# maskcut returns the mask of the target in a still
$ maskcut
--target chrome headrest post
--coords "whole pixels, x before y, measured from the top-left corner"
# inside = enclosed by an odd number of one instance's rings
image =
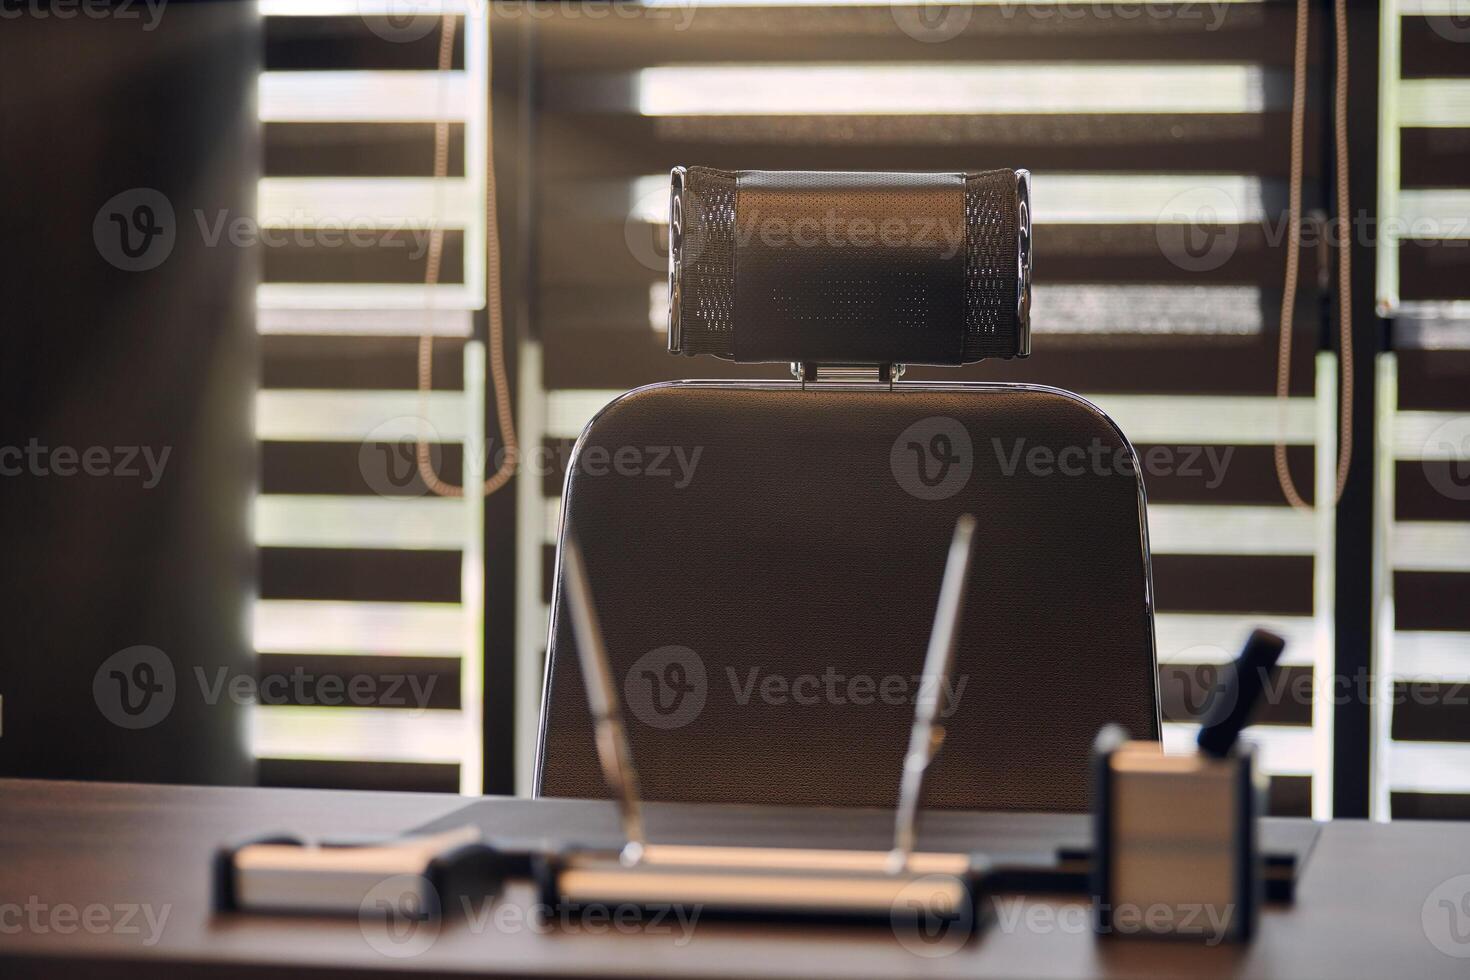
[[[1031,175],[1028,169],[1017,169],[1015,173],[1017,212],[1016,232],[1017,254],[1017,284],[1016,313],[1020,343],[1017,356],[1025,357],[1030,355],[1031,327],[1031,297],[1033,266],[1032,225],[1030,202],[1030,189]]]
[[[671,354],[682,353],[681,306],[684,210],[687,170],[683,167],[675,167],[671,172],[670,206],[668,220],[669,252],[668,277],[668,349]]]

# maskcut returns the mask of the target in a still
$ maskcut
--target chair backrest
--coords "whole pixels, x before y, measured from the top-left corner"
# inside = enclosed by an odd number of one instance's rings
[[[645,798],[677,801],[868,806],[893,805],[950,535],[959,514],[973,513],[980,523],[955,665],[946,741],[930,773],[927,806],[1080,811],[1087,806],[1088,747],[1103,723],[1119,722],[1138,738],[1158,738],[1159,720],[1145,501],[1133,449],[1115,424],[1080,396],[1041,386],[891,381],[822,380],[822,327],[811,306],[796,313],[779,298],[762,315],[802,317],[788,359],[808,362],[804,380],[788,382],[676,382],[635,390],[614,401],[587,426],[576,447],[565,487],[561,533],[574,528],[584,552]],[[606,797],[557,564],[536,779],[539,795]],[[709,246],[692,262],[676,234],[696,221],[687,200],[675,215],[675,297],[683,297],[682,341],[709,327],[710,310],[739,337],[743,321],[709,300],[709,283],[690,284],[692,267],[728,261],[734,273],[757,266],[737,243],[731,257]],[[1011,320],[980,310],[944,342],[972,343],[974,317],[987,318],[991,348],[1025,354],[1027,268],[991,291],[1013,290]],[[903,309],[978,309],[944,291],[972,289],[976,248],[967,241],[959,277],[949,270],[910,296]],[[999,224],[968,200],[966,175],[957,175],[962,210],[974,231]],[[875,179],[912,191],[914,175],[863,175],[867,207]],[[935,351],[934,336],[909,341],[866,338],[861,343]],[[759,332],[764,357],[783,350],[767,321]],[[920,318],[912,330],[953,329],[943,316]],[[740,219],[738,174],[726,222]],[[853,350],[839,318],[834,349]],[[897,193],[883,207],[913,209],[913,201]],[[1026,209],[1025,197],[989,206]],[[935,206],[952,206],[953,181]],[[1012,220],[1011,239],[1027,233]]]

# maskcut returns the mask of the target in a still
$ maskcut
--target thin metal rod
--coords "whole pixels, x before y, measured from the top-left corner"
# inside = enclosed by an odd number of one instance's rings
[[[915,846],[917,817],[927,771],[942,744],[945,734],[943,720],[950,713],[950,690],[960,619],[963,609],[971,562],[976,520],[967,513],[958,519],[948,556],[915,709],[908,750],[904,760],[896,818],[894,843],[889,858],[889,871],[896,874],[907,870]]]
[[[584,683],[594,724],[597,750],[604,777],[618,805],[626,843],[622,856],[625,864],[636,864],[645,850],[645,837],[641,812],[641,792],[623,722],[612,671],[589,585],[582,553],[576,540],[569,534],[564,543],[567,594]]]

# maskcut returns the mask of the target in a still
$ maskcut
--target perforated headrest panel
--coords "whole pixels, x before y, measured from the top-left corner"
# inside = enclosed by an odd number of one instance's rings
[[[989,357],[1023,356],[1029,352],[1029,220],[1025,173],[1007,170],[968,174],[746,171],[732,172],[694,167],[675,171],[671,224],[671,350],[751,362],[900,363],[961,364]]]

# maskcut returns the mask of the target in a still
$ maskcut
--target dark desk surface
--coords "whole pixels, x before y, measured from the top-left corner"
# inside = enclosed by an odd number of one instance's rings
[[[1016,977],[1233,975],[1292,977],[1470,976],[1470,914],[1439,905],[1436,887],[1470,871],[1470,824],[1339,822],[1324,827],[1293,907],[1267,907],[1256,942],[1245,948],[1092,937],[1080,898],[1008,899],[982,936],[949,955],[927,959],[908,951],[887,927],[696,922],[688,939],[677,925],[660,934],[532,928],[521,913],[534,899],[529,885],[514,883],[482,927],[451,920],[418,955],[393,959],[371,946],[355,918],[328,920],[247,915],[213,916],[209,908],[209,856],[220,841],[278,828],[309,834],[395,833],[445,817],[466,802],[450,796],[0,781],[0,976],[63,976],[58,957],[87,962],[86,975],[142,977],[283,975],[348,976],[376,970],[444,977],[476,972],[519,975],[734,976],[738,975]],[[608,805],[584,802],[499,800],[509,826],[542,828],[549,836],[604,838],[615,825]],[[815,810],[810,818],[834,827],[837,838],[883,834],[889,816],[879,812]],[[650,807],[654,837],[706,818],[685,808]],[[932,822],[945,836],[962,828],[967,815],[947,813]],[[1426,921],[1439,940],[1467,958],[1446,956],[1426,936]],[[1024,823],[1066,818],[1016,815]],[[726,810],[714,822],[728,826],[736,815]]]

